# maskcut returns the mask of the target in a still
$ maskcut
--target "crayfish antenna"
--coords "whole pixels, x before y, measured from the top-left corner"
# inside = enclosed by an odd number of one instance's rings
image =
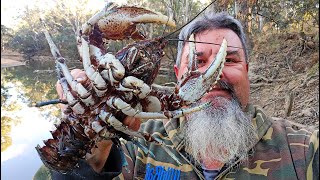
[[[60,81],[64,76],[71,88],[71,90],[68,87],[68,91],[73,90],[77,92],[82,100],[86,105],[86,106],[90,106],[94,104],[94,100],[92,96],[88,90],[80,83],[75,80],[74,79],[71,74],[66,64],[66,60],[61,55],[57,47],[53,41],[48,31],[44,22],[42,20],[42,22],[44,26],[44,32],[45,36],[50,48],[50,50],[52,54],[55,59],[58,77]],[[63,92],[66,93],[68,92]]]
[[[182,166],[182,164],[176,156],[165,144],[162,140],[156,137],[152,136],[152,137],[157,144],[161,145],[161,146],[171,158],[175,160],[179,166]]]
[[[45,22],[41,19],[40,20],[44,27],[44,34],[49,45],[51,53],[55,59],[56,60],[57,60],[61,58],[65,59],[61,56],[61,55],[58,48],[57,47],[53,41],[46,27],[46,26]]]

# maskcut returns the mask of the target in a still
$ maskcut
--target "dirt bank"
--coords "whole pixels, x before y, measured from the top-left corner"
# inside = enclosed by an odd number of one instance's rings
[[[319,42],[317,33],[309,35],[307,40],[302,40],[298,33],[283,33],[281,34],[271,34],[258,37],[255,40],[250,65],[250,72],[249,76],[251,83],[251,102],[258,104],[264,108],[268,112],[270,116],[284,118],[301,124],[319,126]]]
[[[7,50],[3,51],[1,51],[1,68],[11,67],[16,66],[26,65],[26,63],[23,58],[23,55],[19,53]]]

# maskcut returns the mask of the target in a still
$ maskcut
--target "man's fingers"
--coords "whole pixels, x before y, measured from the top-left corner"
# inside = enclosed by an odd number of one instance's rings
[[[88,78],[83,70],[78,69],[74,69],[70,72],[72,76],[75,80],[76,80],[81,83],[85,82]],[[65,99],[62,88],[62,87],[58,80],[56,84],[56,89],[60,99],[66,100]]]
[[[65,100],[65,96],[64,98],[62,87],[60,83],[59,82],[58,80],[56,83],[56,90],[58,94],[59,98],[60,99]]]
[[[92,148],[91,153],[92,154],[87,153],[86,156],[86,160],[89,165],[97,172],[100,173],[102,170],[109,156],[111,150],[112,144],[113,144],[111,140],[102,140],[96,144],[96,147]]]
[[[78,69],[74,69],[70,72],[74,79],[81,83],[85,82],[88,78],[83,70]]]
[[[84,71],[79,69],[74,69],[70,72],[72,76],[72,77],[79,82],[82,83],[84,82],[88,79]],[[60,99],[62,100],[66,100],[66,98],[63,92],[62,86],[61,85],[59,81],[57,81],[56,86],[56,90],[58,94],[59,98]],[[66,107],[66,105],[60,104],[60,107],[63,111]],[[71,88],[70,91],[72,91]]]

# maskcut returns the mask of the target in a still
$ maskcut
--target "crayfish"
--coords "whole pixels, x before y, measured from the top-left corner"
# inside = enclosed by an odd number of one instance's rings
[[[133,142],[146,153],[150,153],[146,147],[138,142],[135,138],[142,138],[146,141],[161,144],[168,154],[180,164],[179,160],[175,157],[161,140],[144,132],[134,131],[122,124],[122,120],[127,116],[144,119],[164,119],[177,118],[202,109],[211,103],[205,102],[199,105],[193,105],[218,81],[225,61],[227,42],[224,40],[214,62],[210,66],[204,74],[197,71],[196,58],[196,51],[193,34],[189,40],[190,49],[188,71],[177,86],[175,91],[170,94],[158,93],[162,90],[153,88],[152,84],[158,73],[167,42],[164,37],[148,40],[136,28],[137,23],[160,23],[175,26],[174,22],[166,16],[146,9],[130,6],[120,6],[110,3],[87,21],[79,32],[77,39],[77,45],[79,52],[88,81],[80,83],[72,77],[64,59],[52,40],[48,31],[44,30],[51,52],[55,59],[58,78],[66,98],[67,108],[63,113],[60,124],[56,125],[56,130],[51,133],[54,138],[44,141],[45,146],[36,148],[42,161],[48,168],[62,172],[66,172],[76,167],[79,160],[84,158],[86,153],[90,153],[95,144],[104,139],[111,139],[118,146],[120,142],[119,137]],[[104,45],[105,40],[120,40],[130,38],[139,41],[127,46],[114,55],[108,52]]]

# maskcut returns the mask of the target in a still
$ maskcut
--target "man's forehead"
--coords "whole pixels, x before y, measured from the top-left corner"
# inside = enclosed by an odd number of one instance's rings
[[[239,55],[240,55],[242,51],[243,53],[243,48],[239,47],[228,47],[226,51],[228,55],[229,54],[232,55],[234,54]],[[196,48],[196,54],[197,56],[201,56],[204,55],[206,50],[208,50],[208,48],[207,47],[199,48],[200,47]],[[189,54],[189,50],[188,45],[184,47],[184,52],[188,54],[187,55]],[[217,49],[220,49],[221,45],[218,44],[213,46],[217,46]],[[210,51],[212,51],[211,49],[210,47]]]
[[[230,49],[230,47],[236,47],[243,48],[242,45],[241,41],[237,34],[233,31],[230,29],[222,28],[224,29],[213,29],[200,32],[195,35],[195,41],[206,42],[215,44],[219,45],[222,43],[223,39],[226,39],[228,44],[228,49]]]

